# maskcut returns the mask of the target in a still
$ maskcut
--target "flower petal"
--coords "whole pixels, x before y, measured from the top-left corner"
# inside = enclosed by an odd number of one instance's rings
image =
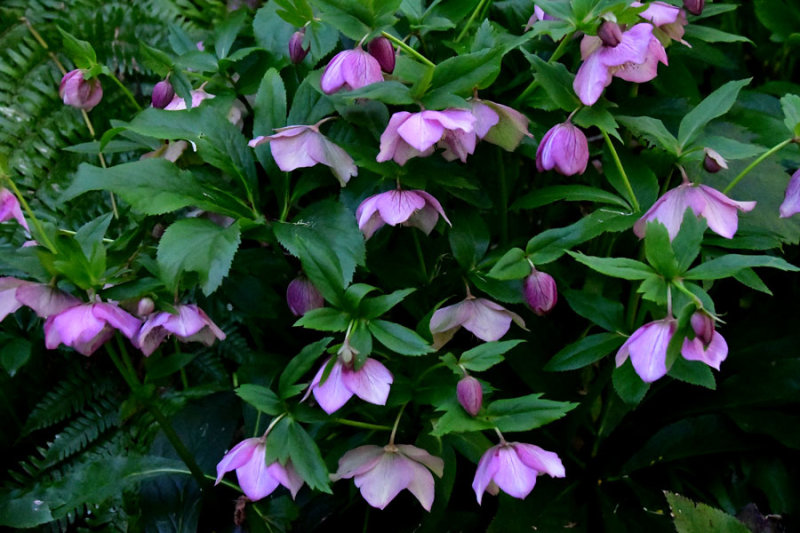
[[[500,445],[497,445],[488,449],[480,459],[472,485],[473,490],[475,491],[478,503],[481,504],[483,495],[487,488],[498,471],[499,465],[498,457]]]
[[[386,367],[375,359],[368,358],[362,367],[357,371],[344,367],[341,373],[341,379],[345,387],[358,397],[365,401],[378,405],[385,405],[387,399],[390,391],[390,386],[393,381],[393,376]]]
[[[506,445],[499,448],[497,455],[497,460],[498,466],[496,474],[493,476],[493,480],[501,490],[513,497],[523,499],[531,492],[535,485],[537,472],[523,463],[512,446]]]
[[[426,511],[430,511],[434,500],[435,490],[434,480],[429,470],[420,464],[411,460],[407,460],[403,463],[412,471],[410,482],[407,485],[408,490],[415,496]]]
[[[534,445],[523,443],[511,443],[519,458],[524,464],[540,473],[546,473],[552,477],[557,477],[561,478],[565,477],[565,469],[560,459],[556,453],[548,451]]]
[[[326,413],[331,414],[340,408],[352,397],[353,393],[345,384],[342,379],[342,370],[343,366],[340,360],[337,358],[326,380],[321,385],[319,382],[327,365],[327,361],[320,369],[312,382],[311,390],[316,400],[320,406]]]
[[[384,453],[383,447],[374,445],[363,445],[347,452],[339,459],[337,472],[331,475],[331,479],[334,481],[341,479],[348,479],[366,472],[374,467],[380,459]]]
[[[249,462],[258,445],[262,440],[258,438],[249,438],[240,442],[226,453],[216,466],[217,476],[215,484],[219,484],[225,473],[238,468]]]
[[[800,170],[797,170],[792,176],[786,188],[784,201],[781,204],[779,210],[781,218],[786,218],[800,212]]]
[[[392,190],[377,195],[376,206],[384,222],[392,226],[402,223],[409,219],[415,211],[423,208],[426,204],[425,199],[414,191]]]
[[[715,331],[708,346],[704,346],[702,340],[698,337],[691,340],[685,338],[681,353],[686,360],[700,361],[718,370],[720,369],[720,364],[726,359],[728,352],[728,346],[722,335]]]
[[[355,485],[360,489],[362,495],[369,505],[383,510],[399,493],[411,483],[414,473],[413,464],[410,460],[395,453],[383,453],[373,468],[354,478]]]

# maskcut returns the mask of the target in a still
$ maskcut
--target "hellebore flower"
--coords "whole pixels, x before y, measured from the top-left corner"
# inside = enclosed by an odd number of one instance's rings
[[[269,136],[259,136],[249,142],[249,147],[255,147],[269,141],[272,155],[279,168],[286,173],[299,168],[312,167],[319,163],[329,166],[331,170],[340,183],[344,187],[352,176],[357,176],[358,170],[352,159],[347,152],[326,138],[318,129],[319,124],[308,126],[304,125],[290,126],[276,129],[276,133]]]
[[[22,226],[29,231],[29,228],[27,222],[24,217],[17,197],[10,191],[4,188],[0,188],[0,222],[4,222],[13,218]]]
[[[705,154],[703,162],[703,166],[706,171],[710,173],[716,173],[723,169],[729,168],[726,161],[717,151],[707,147],[703,149]]]
[[[19,286],[16,292],[16,299],[22,304],[30,308],[40,317],[46,319],[52,315],[55,315],[70,308],[84,303],[70,294],[45,284],[33,283],[27,282]]]
[[[476,119],[470,110],[462,109],[448,109],[441,111],[426,110],[417,113],[401,112],[394,113],[380,139],[380,152],[376,158],[377,162],[385,162],[391,159],[400,165],[404,165],[409,158],[420,156],[424,157],[432,154],[434,145],[441,140],[446,133],[458,130],[464,133],[474,133]]]
[[[686,360],[700,361],[718,370],[722,361],[726,359],[728,352],[728,347],[726,342],[722,336],[715,330],[713,318],[700,311],[696,311],[691,318],[691,325],[696,336],[693,340],[686,338],[682,346],[681,354]]]
[[[382,71],[391,74],[395,67],[396,60],[395,55],[395,51],[389,39],[381,36],[374,39],[369,43],[368,48],[369,54],[375,58],[379,64]]]
[[[174,89],[169,81],[166,79],[155,84],[151,97],[151,103],[154,108],[162,109],[171,103],[175,95]],[[185,101],[184,106],[185,108]]]
[[[190,91],[191,97],[191,108],[198,107],[205,99],[213,99],[215,96],[205,91],[202,86],[198,89]],[[175,94],[167,105],[163,109],[171,111],[178,110],[187,110],[185,99],[176,94]]]
[[[702,14],[704,7],[705,0],[684,0],[683,3],[684,8],[692,14],[694,15],[698,15]]]
[[[99,79],[95,78],[89,80],[85,80],[83,71],[79,69],[75,69],[65,74],[60,82],[59,95],[62,99],[64,104],[88,111],[98,105],[102,98],[103,94],[102,87]]]
[[[473,416],[477,415],[482,406],[483,393],[481,384],[477,379],[472,376],[466,375],[457,383],[457,399],[466,412]]]
[[[331,414],[343,406],[354,394],[366,402],[378,405],[385,405],[393,380],[393,376],[385,366],[376,360],[368,358],[359,370],[355,370],[351,361],[347,363],[343,362],[341,357],[337,357],[325,381],[321,382],[323,374],[330,363],[330,359],[323,364],[313,379],[303,399],[307,398],[311,391],[320,406],[326,413]]]
[[[452,226],[441,205],[435,197],[422,190],[406,190],[396,189],[368,197],[359,206],[356,211],[356,216],[359,228],[368,240],[384,223],[393,226],[399,224],[416,227],[428,234],[432,231],[440,214],[448,224]]]
[[[374,83],[383,81],[381,66],[377,59],[359,47],[354,49],[342,51],[335,55],[326,67],[320,81],[321,88],[325,94],[332,94],[343,88],[347,90],[354,90]]]
[[[226,335],[208,316],[204,311],[194,304],[175,305],[176,314],[165,312],[160,312],[150,315],[137,334],[135,345],[139,347],[145,356],[151,355],[162,342],[171,334],[176,335],[180,341],[187,342],[198,341],[209,347],[217,340],[224,340]]]
[[[525,115],[510,107],[487,100],[474,99],[471,103],[476,120],[475,130],[479,137],[483,140],[499,146],[508,151],[514,151],[525,136],[532,137],[528,130],[529,119]],[[478,105],[485,106],[491,109],[497,116],[498,120],[493,123],[489,114],[484,112],[476,113],[475,110]]]
[[[648,4],[646,9],[639,14],[643,18],[649,21],[665,33],[669,38],[679,41],[688,46],[690,46],[683,39],[685,31],[684,27],[688,24],[684,11],[677,7],[660,1],[656,1]],[[632,2],[631,7],[640,7],[645,5],[639,2]]]
[[[389,444],[383,447],[375,445],[361,446],[345,453],[339,460],[337,472],[330,477],[334,480],[354,478],[354,482],[369,505],[382,510],[404,489],[408,489],[426,510],[430,511],[434,498],[434,480],[430,470],[440,478],[443,474],[444,461],[440,458],[433,456],[423,449],[410,445],[401,445]]]
[[[269,495],[280,485],[286,487],[294,498],[304,482],[295,470],[289,459],[284,466],[277,462],[267,465],[265,460],[266,448],[266,437],[245,439],[228,451],[217,465],[217,476],[215,484],[219,484],[226,472],[236,470],[237,478],[240,486],[245,495],[252,501],[257,501]]]
[[[451,130],[446,130],[437,146],[444,149],[443,156],[446,160],[451,161],[458,159],[465,163],[468,155],[474,153],[478,138],[482,139],[499,121],[499,116],[492,108],[480,101],[471,101],[470,110],[475,119],[473,131],[464,131],[459,129]]]
[[[620,348],[616,355],[616,366],[620,367],[629,356],[636,372],[644,382],[650,383],[664,376],[667,372],[666,363],[667,349],[671,339],[676,330],[677,324],[674,318],[669,317],[664,319],[651,322],[637,329]]]
[[[780,218],[786,218],[800,212],[800,170],[796,170],[790,179],[785,192],[785,197],[779,208]]]
[[[487,299],[468,296],[465,300],[456,304],[438,309],[432,316],[429,325],[433,338],[433,348],[438,349],[447,343],[462,326],[482,340],[487,342],[499,340],[508,330],[512,321],[524,329],[525,327],[524,320],[518,315]]]
[[[531,274],[525,279],[523,287],[524,296],[527,304],[537,316],[542,316],[547,313],[554,307],[557,302],[558,296],[556,283],[552,276],[546,273],[537,270],[533,268]]]
[[[539,172],[554,169],[559,173],[566,176],[578,174],[583,174],[587,166],[589,158],[588,142],[583,132],[569,121],[556,125],[547,132],[542,139],[537,150],[536,159],[536,165]]]
[[[290,60],[295,64],[301,63],[310,51],[310,46],[303,49],[303,43],[305,32],[305,27],[303,29],[296,31],[291,37],[288,43],[288,48]]]
[[[323,307],[324,303],[323,297],[319,290],[315,287],[311,281],[304,277],[297,277],[291,281],[287,287],[286,296],[287,303],[290,310],[294,316],[301,316],[311,310]]]
[[[647,222],[657,220],[666,226],[671,240],[678,234],[686,209],[690,208],[695,215],[706,219],[709,228],[716,233],[725,238],[732,239],[738,228],[738,211],[751,211],[756,205],[755,201],[739,202],[732,200],[722,193],[705,185],[697,185],[686,182],[677,187],[666,192],[634,225],[634,233],[640,238],[644,238]]]
[[[29,282],[12,277],[0,277],[0,322],[8,315],[17,311],[24,304],[17,299],[16,294],[18,288],[29,283]]]
[[[51,316],[44,322],[45,346],[49,349],[54,349],[60,344],[64,344],[73,348],[80,353],[86,356],[93,354],[96,350],[112,337],[115,329],[119,330],[128,338],[133,340],[141,325],[141,321],[129,314],[114,303],[98,302],[76,305]]]
[[[534,445],[516,442],[503,442],[487,450],[481,458],[478,465],[472,487],[476,494],[478,503],[481,504],[483,495],[486,490],[495,496],[501,489],[506,493],[515,498],[524,499],[531,492],[535,485],[537,476],[545,473],[553,477],[565,477],[565,470],[561,461],[557,454],[543,449]]]

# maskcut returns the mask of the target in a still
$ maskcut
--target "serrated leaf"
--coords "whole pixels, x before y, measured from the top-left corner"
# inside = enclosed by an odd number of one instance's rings
[[[616,116],[617,120],[634,133],[637,137],[642,137],[649,142],[672,154],[677,155],[679,148],[678,140],[669,132],[661,120],[645,116],[638,117],[628,116]]]
[[[531,273],[531,266],[524,251],[516,247],[511,249],[503,255],[487,274],[491,278],[502,280],[522,279]]]
[[[423,355],[434,351],[432,347],[421,337],[414,331],[401,325],[391,322],[383,320],[372,320],[368,322],[369,332],[382,344],[391,350],[399,354],[411,356]]]
[[[577,253],[570,251],[566,252],[579,262],[603,274],[614,277],[631,280],[643,280],[657,275],[651,267],[642,262],[627,258],[602,257],[588,256],[582,253]]]
[[[565,347],[553,356],[543,369],[547,371],[563,371],[579,369],[589,365],[601,359],[618,348],[625,342],[625,338],[615,333],[603,333],[588,336]]]
[[[327,347],[333,339],[333,337],[326,337],[306,346],[296,356],[291,359],[282,373],[279,380],[278,390],[281,398],[286,399],[300,393],[305,385],[298,386],[294,384],[312,367],[314,363],[324,352]]]
[[[562,63],[547,63],[536,55],[528,55],[527,57],[534,67],[536,71],[536,79],[545,90],[552,101],[556,103],[562,110],[571,112],[580,106],[581,103],[572,87],[574,77],[566,68]]]
[[[681,150],[685,148],[711,120],[724,114],[733,106],[740,91],[743,87],[749,84],[752,78],[729,82],[713,92],[701,102],[682,119],[679,127],[678,140]]]
[[[280,398],[268,388],[260,385],[252,384],[243,384],[235,390],[236,394],[244,401],[263,413],[276,416],[284,411]]]
[[[501,362],[504,360],[503,355],[525,341],[521,340],[512,340],[510,341],[497,341],[484,343],[463,353],[459,359],[458,364],[462,365],[468,370],[476,372],[484,371]]]
[[[294,420],[290,420],[287,426],[287,444],[289,451],[289,456],[296,471],[303,478],[310,488],[331,494],[329,476],[327,468],[317,445],[307,432]]]
[[[792,136],[798,136],[798,129],[800,126],[800,96],[792,94],[787,94],[780,99],[781,107],[784,114],[784,123]]]
[[[712,531],[716,533],[749,533],[750,529],[734,517],[714,508],[702,503],[697,503],[681,495],[665,491],[665,495],[671,509],[675,527],[678,533],[703,533]]]

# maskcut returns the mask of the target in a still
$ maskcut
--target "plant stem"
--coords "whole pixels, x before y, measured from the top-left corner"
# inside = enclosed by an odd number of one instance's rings
[[[617,168],[618,169],[623,180],[627,191],[633,204],[634,212],[640,212],[640,206],[631,185],[617,152],[614,147],[609,135],[604,130],[600,130],[610,151],[613,159]]]
[[[40,238],[45,242],[41,243],[50,250],[54,254],[58,253],[56,248],[45,232],[39,220],[35,215],[19,189],[17,187],[13,180],[0,169],[0,176],[10,187],[25,211],[30,218],[33,225],[36,229],[38,234],[37,238]]]
[[[59,69],[63,76],[67,72],[64,66],[60,62],[57,57],[49,48],[49,47],[37,30],[35,29],[27,18],[23,17],[20,19],[23,21],[34,38],[47,52],[49,56],[53,61]]]
[[[469,18],[464,26],[461,31],[456,38],[454,42],[457,43],[463,38],[477,16],[482,10],[484,6],[488,0],[480,0],[480,1],[471,14]]]
[[[394,445],[394,442],[400,419],[408,403],[404,403],[399,411],[393,426],[390,437],[389,442],[390,446]]]
[[[403,41],[392,35],[384,31],[380,33],[384,37],[390,40],[400,48],[405,51],[410,55],[414,57],[424,64],[434,69],[436,65],[411,47]]]
[[[392,430],[392,427],[384,425],[375,424],[364,422],[341,418],[337,418],[333,421],[342,425],[343,425],[365,429],[370,429],[380,431],[388,431]]]
[[[254,429],[253,438],[257,437],[259,432],[259,428],[261,416],[262,412],[259,410],[257,410],[257,416]]]
[[[107,74],[119,87],[127,97],[133,104],[137,111],[142,111],[141,105],[137,102],[132,94],[126,86],[112,73],[108,72]]]
[[[764,153],[752,162],[743,170],[722,190],[723,194],[726,194],[736,185],[754,168],[759,164],[772,155],[776,153],[795,140],[791,138],[783,141]]]

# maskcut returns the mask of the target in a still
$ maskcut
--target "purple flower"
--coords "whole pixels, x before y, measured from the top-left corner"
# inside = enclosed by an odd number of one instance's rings
[[[319,290],[306,277],[297,277],[291,281],[287,287],[286,296],[287,303],[291,311],[294,316],[301,316],[311,310],[323,307],[324,303],[323,297]]]
[[[473,416],[477,415],[482,406],[483,392],[480,382],[472,376],[466,375],[457,383],[457,399],[466,412]]]
[[[17,299],[16,294],[18,288],[29,283],[29,282],[12,277],[0,277],[0,321],[4,320],[6,316],[17,311],[24,304]]]
[[[677,326],[676,322],[673,318],[669,317],[664,319],[651,322],[637,329],[621,347],[616,354],[616,366],[620,367],[629,356],[636,372],[644,382],[650,383],[662,377],[667,373],[666,360],[668,346]]]
[[[10,191],[4,188],[0,188],[0,222],[4,222],[13,218],[22,226],[29,231],[28,225],[24,217],[17,197]]]
[[[86,303],[74,306],[48,317],[44,324],[45,344],[48,349],[54,349],[60,344],[66,344],[85,356],[89,356],[113,336],[115,328],[119,330],[130,339],[134,339],[141,325],[141,321],[129,314],[114,303],[98,302],[94,303]]]
[[[446,133],[458,130],[463,133],[472,133],[475,129],[476,118],[469,109],[449,109],[441,111],[426,110],[417,113],[399,112],[393,114],[386,129],[380,137],[380,151],[376,159],[380,163],[391,159],[403,166],[409,158],[420,156],[425,157],[432,153],[435,144],[441,140]]]
[[[432,316],[430,322],[430,329],[433,336],[433,348],[438,349],[448,342],[462,326],[482,340],[489,342],[499,340],[508,330],[512,321],[521,327],[525,327],[524,321],[520,316],[489,300],[470,296],[463,301],[456,304],[438,309]]]
[[[373,56],[376,59],[380,66],[382,71],[391,74],[395,67],[396,58],[395,57],[395,51],[389,39],[381,36],[370,41],[368,48],[369,54]]]
[[[615,47],[622,42],[622,31],[619,25],[615,22],[607,20],[602,22],[597,31],[597,35],[602,41],[604,46],[611,47]]]
[[[684,0],[683,5],[685,9],[694,15],[700,15],[704,8],[704,0]]]
[[[666,192],[634,225],[634,233],[642,239],[645,235],[647,221],[657,220],[666,226],[671,240],[678,234],[686,210],[690,208],[695,215],[706,219],[709,228],[716,233],[725,238],[732,238],[738,229],[738,211],[750,211],[756,206],[756,201],[739,202],[732,200],[722,193],[705,185],[697,185],[686,182],[677,187]]]
[[[165,312],[160,312],[150,315],[141,328],[137,335],[135,344],[141,349],[145,356],[150,356],[166,338],[172,334],[176,335],[181,342],[201,342],[207,346],[211,346],[216,339],[224,340],[226,335],[208,316],[205,312],[194,304],[175,305],[176,314]]]
[[[645,10],[640,13],[641,17],[649,21],[665,33],[669,38],[679,41],[688,46],[688,44],[683,39],[687,23],[687,19],[684,11],[677,7],[660,1],[650,2]],[[632,2],[630,7],[640,7],[645,5],[639,2]]]
[[[533,268],[531,274],[525,279],[523,287],[525,300],[534,313],[541,317],[547,313],[554,307],[557,302],[558,296],[556,283],[552,276],[546,273],[537,270]]]
[[[785,192],[785,197],[779,208],[780,218],[786,218],[800,212],[800,170],[796,170],[790,179]]]
[[[347,90],[354,90],[383,80],[380,63],[371,55],[359,47],[351,50],[347,50],[337,53],[326,67],[321,77],[320,84],[324,93],[331,94],[343,88]]]
[[[503,442],[485,451],[479,462],[472,487],[476,494],[478,503],[481,504],[483,495],[486,490],[495,496],[501,489],[506,493],[515,498],[524,499],[531,492],[535,485],[537,476],[545,473],[553,477],[565,477],[565,470],[561,461],[556,453],[547,451],[537,446],[529,444],[516,442],[509,443]]]
[[[404,489],[408,489],[426,510],[430,511],[434,498],[434,480],[430,470],[440,478],[443,474],[444,461],[440,458],[433,456],[423,449],[414,446],[390,444],[384,447],[373,445],[365,445],[349,451],[340,458],[337,472],[330,477],[334,480],[354,478],[354,482],[369,505],[382,510]]]
[[[722,361],[726,359],[728,352],[728,347],[726,342],[722,336],[715,330],[713,318],[703,312],[699,311],[693,314],[691,318],[691,325],[696,336],[691,340],[686,338],[682,346],[681,353],[686,360],[700,361],[718,370]]]
[[[352,176],[357,176],[358,170],[351,157],[341,148],[327,139],[319,130],[317,125],[310,126],[302,125],[279,128],[272,136],[260,136],[250,141],[248,146],[255,147],[269,141],[272,155],[279,168],[286,173],[299,168],[312,167],[320,163],[329,166],[341,185],[345,186]]]
[[[710,173],[716,173],[723,169],[728,169],[727,161],[716,151],[707,147],[704,150],[704,155],[703,166],[706,171]]]
[[[169,81],[166,79],[155,84],[151,97],[151,103],[154,108],[162,109],[171,103],[175,95],[174,89]],[[184,103],[184,109],[185,107],[185,101]]]
[[[305,28],[303,28],[295,32],[291,37],[288,43],[288,48],[290,60],[295,64],[302,62],[310,50],[310,46],[305,48],[303,47],[303,43],[305,32]]]
[[[440,214],[449,225],[452,225],[445,214],[441,205],[435,197],[422,190],[406,190],[396,189],[368,197],[359,206],[356,211],[358,226],[368,239],[381,227],[385,224],[393,226],[399,224],[416,227],[428,234],[432,231],[438,220]]]
[[[559,173],[566,176],[583,173],[587,166],[589,158],[588,142],[582,131],[568,121],[557,125],[547,132],[542,139],[537,150],[536,159],[537,170],[541,172],[554,169]]]
[[[95,107],[102,100],[103,93],[99,78],[94,78],[90,80],[85,80],[83,71],[79,69],[75,69],[65,74],[60,82],[59,95],[62,99],[64,104],[88,111]]]
[[[198,107],[205,99],[213,99],[215,96],[205,91],[202,86],[198,89],[190,91],[191,97],[191,108]],[[166,110],[187,110],[185,99],[176,94],[168,104],[163,108]]]
[[[237,478],[240,486],[245,495],[252,501],[257,501],[271,494],[280,484],[287,488],[294,498],[304,482],[295,470],[290,459],[283,465],[276,461],[268,465],[265,460],[266,448],[266,438],[246,438],[225,454],[221,461],[217,465],[217,477],[215,485],[220,483],[225,473],[236,469]]]
[[[499,116],[490,106],[476,100],[470,103],[470,111],[475,119],[473,131],[465,131],[460,129],[446,130],[437,146],[444,149],[442,155],[446,160],[451,161],[459,159],[465,164],[468,155],[474,153],[478,139],[482,139],[499,121]]]
[[[16,299],[22,304],[32,309],[40,317],[46,319],[67,309],[82,304],[80,300],[65,292],[45,284],[33,283],[27,282],[19,286],[16,292]]]
[[[393,380],[393,376],[385,366],[376,360],[368,358],[359,370],[355,370],[351,361],[347,363],[343,362],[341,357],[337,357],[326,379],[322,381],[323,374],[330,363],[330,359],[323,364],[313,379],[304,398],[311,392],[321,407],[326,413],[331,414],[343,406],[354,394],[366,402],[378,405],[385,405]]]

